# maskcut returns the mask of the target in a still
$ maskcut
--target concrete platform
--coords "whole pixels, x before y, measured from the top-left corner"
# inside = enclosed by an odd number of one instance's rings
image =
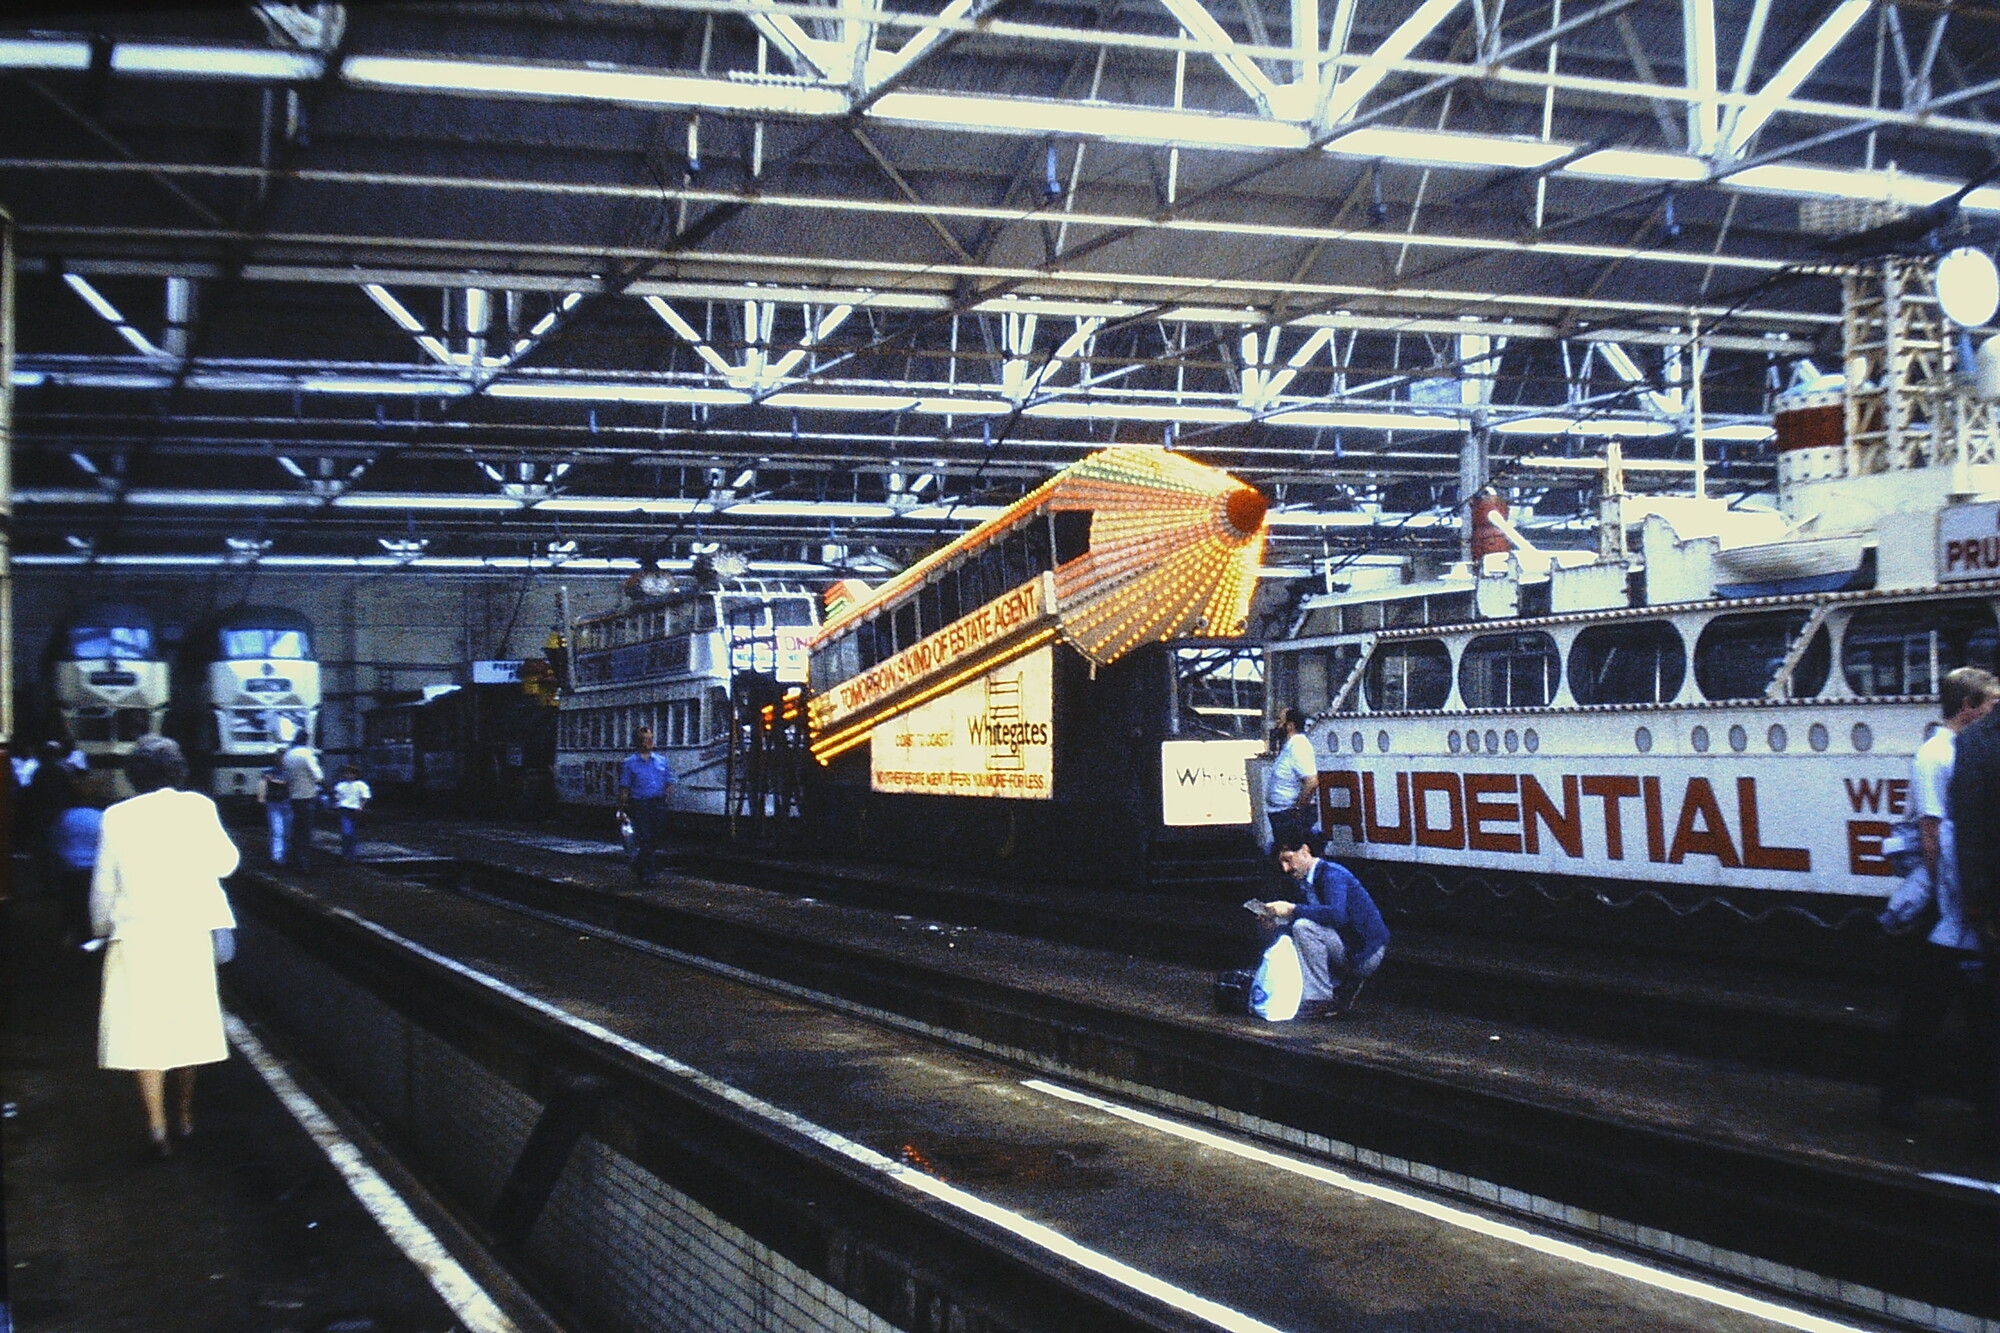
[[[537,1330],[549,1327],[508,1284],[483,1270],[476,1283],[501,1299],[503,1323],[481,1318],[476,1299],[464,1317],[442,1298],[422,1266],[390,1238],[322,1148],[238,1047],[225,1063],[204,1067],[197,1083],[196,1133],[164,1161],[153,1157],[131,1075],[95,1068],[98,967],[95,957],[61,947],[55,903],[37,890],[26,861],[17,861],[13,893],[1,907],[9,1015],[0,1060],[5,1079],[6,1296],[15,1328],[26,1333],[436,1333],[463,1328]],[[406,1192],[432,1234],[452,1235],[449,1221]]]

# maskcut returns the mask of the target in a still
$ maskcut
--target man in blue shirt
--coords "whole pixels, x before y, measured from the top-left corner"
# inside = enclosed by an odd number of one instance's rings
[[[634,872],[642,884],[651,870],[663,837],[668,806],[667,791],[676,781],[665,756],[654,750],[654,735],[651,728],[641,727],[637,734],[637,750],[623,760],[620,772],[618,813],[631,819],[636,844],[633,861]]]
[[[1343,867],[1315,856],[1309,840],[1301,835],[1292,845],[1278,847],[1279,866],[1300,883],[1304,902],[1273,901],[1265,904],[1279,925],[1289,924],[1304,974],[1304,999],[1300,1017],[1336,1017],[1348,1013],[1367,978],[1375,973],[1385,956],[1390,935],[1375,903],[1357,879]]]

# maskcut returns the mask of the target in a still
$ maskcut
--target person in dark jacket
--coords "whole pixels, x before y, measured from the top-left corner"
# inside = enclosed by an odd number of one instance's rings
[[[1983,1049],[1974,1052],[1976,1085],[1975,1107],[1981,1119],[1979,1146],[1984,1153],[2000,1154],[2000,1012],[2000,710],[1995,710],[1957,734],[1953,774],[1948,791],[1949,816],[1955,831],[1962,920],[1980,947],[1980,1001],[1985,1011]]]
[[[1336,1017],[1349,1013],[1366,980],[1375,974],[1384,958],[1390,935],[1375,902],[1355,877],[1342,866],[1315,856],[1310,839],[1301,835],[1291,847],[1278,847],[1279,866],[1300,884],[1303,903],[1276,900],[1265,904],[1275,922],[1289,927],[1299,954],[1305,981],[1300,1017]]]

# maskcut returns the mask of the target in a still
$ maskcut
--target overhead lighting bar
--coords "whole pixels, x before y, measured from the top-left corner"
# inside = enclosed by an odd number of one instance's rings
[[[685,107],[745,113],[824,117],[846,114],[849,98],[841,89],[793,83],[664,74],[619,70],[413,57],[353,56],[342,63],[341,76],[353,85],[399,90],[433,91],[611,102],[628,105]]]
[[[1060,136],[1203,148],[1299,149],[1310,141],[1302,125],[1265,118],[1086,101],[891,91],[877,100],[866,113],[869,119],[915,125],[948,125],[976,131]]]
[[[1367,127],[1352,132],[1326,145],[1326,151],[1345,156],[1391,159],[1450,166],[1521,169],[1535,169],[1575,151],[1575,145],[1538,140],[1385,127]]]
[[[305,82],[319,77],[323,67],[320,58],[307,53],[266,48],[119,42],[113,49],[111,67],[116,73],[153,76],[237,79],[267,82]]]
[[[1107,420],[1230,424],[1250,421],[1253,415],[1249,410],[1238,407],[1086,401],[1055,400],[1031,405],[1024,409],[1024,415],[1071,420]]]
[[[1523,455],[1517,461],[1521,468],[1531,470],[1582,471],[1603,472],[1606,468],[1606,461],[1598,458],[1569,458],[1558,456]],[[1626,471],[1673,473],[1692,473],[1697,466],[1690,460],[1625,459],[1621,460],[1621,468]]]
[[[1698,158],[1683,154],[1624,149],[1603,149],[1585,155],[1563,166],[1561,172],[1585,177],[1663,182],[1698,182],[1706,179],[1710,173],[1707,164]]]
[[[0,38],[0,68],[19,69],[84,71],[89,69],[91,62],[91,47],[88,41],[76,39]]]
[[[710,389],[678,385],[599,383],[505,382],[491,385],[486,392],[492,397],[568,401],[597,401],[694,404],[723,406],[749,404],[752,395],[744,391],[728,389]]]
[[[1701,433],[1703,439],[1730,442],[1765,442],[1774,439],[1776,434],[1774,426],[1746,423],[1705,427]]]
[[[747,501],[726,506],[720,512],[729,517],[861,519],[882,519],[894,517],[898,511],[887,505],[845,502],[779,501]]]
[[[1821,196],[1896,203],[1921,207],[1948,196],[1957,188],[1952,182],[1894,172],[1853,170],[1784,162],[1772,162],[1747,168],[1722,178],[1725,184],[1742,189],[1801,196]],[[1969,197],[1964,203],[1976,207],[1993,205],[1977,204]]]
[[[462,396],[469,393],[471,386],[462,381],[435,379],[350,378],[317,377],[301,380],[297,387],[304,392],[329,394],[435,396]]]
[[[1430,431],[1463,430],[1467,423],[1459,417],[1429,413],[1355,410],[1350,411],[1302,409],[1279,411],[1265,418],[1266,424],[1278,426]]]
[[[1012,411],[1012,404],[1000,399],[933,397],[868,393],[781,391],[762,400],[764,405],[777,408],[812,410],[881,412],[909,411],[939,415],[999,415]]]
[[[1666,421],[1608,417],[1600,417],[1579,419],[1549,416],[1519,418],[1494,424],[1491,429],[1497,434],[1566,435],[1629,438],[1646,438],[1671,434],[1675,428],[1674,424]]]
[[[421,509],[497,511],[523,509],[523,502],[509,497],[476,495],[363,493],[349,492],[338,497],[332,502],[336,507],[366,509]]]
[[[1353,511],[1326,512],[1294,510],[1274,510],[1266,515],[1266,526],[1316,529],[1373,527],[1384,523],[1381,514]],[[1457,526],[1460,520],[1455,513],[1429,514],[1418,513],[1398,521],[1398,527],[1418,527]]]
[[[672,498],[562,496],[542,500],[532,506],[536,512],[690,514],[707,506],[707,501],[699,499]]]

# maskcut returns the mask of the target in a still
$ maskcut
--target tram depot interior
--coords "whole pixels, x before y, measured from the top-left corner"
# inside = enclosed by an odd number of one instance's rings
[[[1674,919],[1869,919],[1896,883],[1886,847],[1947,670],[1994,664],[2000,626],[2000,10],[1948,0],[572,0],[568,3],[88,4],[0,17],[0,193],[6,248],[4,655],[0,724],[17,755],[64,735],[109,771],[145,732],[176,734],[226,804],[297,730],[377,784],[382,817],[505,818],[611,846],[619,761],[643,722],[684,773],[685,835],[812,850],[865,828],[882,858],[985,875],[1159,894],[1201,857],[1236,856],[1272,899],[1286,888],[1254,851],[1272,726],[1296,706],[1319,759],[1321,831],[1388,909],[1438,883],[1668,904]],[[1019,711],[974,779],[922,768],[920,733],[968,680],[985,689],[1037,649],[1005,689],[1042,690],[1053,769],[1021,759]],[[747,626],[686,689],[635,688],[619,649],[750,608]],[[469,752],[426,778],[411,727],[510,730],[500,786],[472,795]],[[1015,584],[1036,591],[1037,639],[966,625]],[[793,729],[749,758],[743,672],[768,680],[764,726]],[[1119,528],[1108,493],[1141,473],[1171,499]],[[1059,476],[1022,549],[984,539]],[[1110,610],[1072,608],[1090,559]],[[203,696],[234,656],[241,700]],[[1172,476],[1144,460],[1163,450],[1200,466]]]

